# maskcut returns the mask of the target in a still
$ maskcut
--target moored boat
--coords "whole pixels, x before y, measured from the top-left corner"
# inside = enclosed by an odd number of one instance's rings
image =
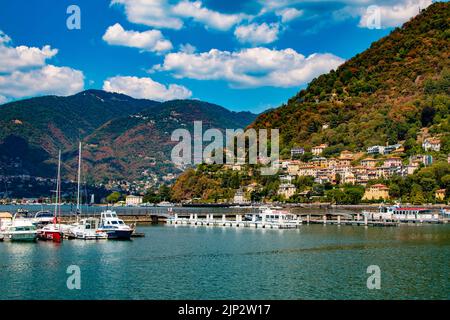
[[[99,240],[108,239],[108,234],[99,229],[99,219],[90,217],[91,218],[82,219],[75,225],[70,229],[70,233],[77,239],[88,240]]]
[[[30,219],[21,217],[16,213],[13,218],[12,221],[1,226],[0,232],[0,236],[3,240],[14,241],[26,242],[35,241],[37,237],[37,229],[32,223]]]
[[[392,220],[406,222],[439,222],[439,214],[433,212],[433,210],[427,208],[413,207],[403,207],[398,204],[393,206],[380,206],[378,212],[373,212],[363,211],[363,215],[372,220]]]
[[[107,210],[101,213],[99,230],[108,233],[108,239],[117,239],[130,240],[133,230],[130,226],[126,225],[122,219],[119,219],[116,212],[111,210]]]

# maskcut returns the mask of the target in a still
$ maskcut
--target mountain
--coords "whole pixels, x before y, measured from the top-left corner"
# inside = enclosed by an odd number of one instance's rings
[[[98,181],[107,178],[118,179],[137,179],[145,175],[157,175],[178,172],[170,160],[170,153],[176,142],[171,142],[171,135],[174,130],[181,128],[186,128],[192,133],[193,121],[202,121],[203,130],[210,128],[229,129],[246,128],[257,116],[249,112],[233,112],[217,105],[195,100],[175,100],[162,103],[156,108],[149,108],[135,114],[111,120],[96,130],[85,139],[86,145],[86,157],[90,170]]]
[[[409,162],[409,156],[423,154],[422,142],[425,138],[432,137],[440,140],[440,151],[425,152],[433,157],[434,164],[405,177],[395,176],[389,180],[379,182],[388,184],[393,197],[413,203],[435,202],[435,190],[445,188],[450,195],[450,168],[447,157],[450,152],[450,3],[433,4],[401,27],[394,30],[387,36],[375,42],[366,50],[347,61],[338,68],[311,81],[307,88],[300,91],[284,105],[261,114],[249,127],[257,129],[266,128],[278,128],[280,133],[280,156],[284,159],[290,158],[290,148],[301,147],[308,151],[317,144],[329,144],[321,154],[327,158],[338,157],[343,150],[353,151],[363,158],[367,146],[403,143],[403,153],[399,153],[404,164]],[[179,177],[172,188],[172,198],[176,201],[199,199],[203,201],[217,201],[231,199],[238,188],[257,187],[255,200],[267,199],[276,200],[280,180],[277,175],[259,176],[252,166],[245,166],[240,172],[229,170],[218,165],[200,165],[194,170],[188,170]],[[324,186],[314,182],[314,178],[302,176],[293,182],[299,190],[313,190],[315,196],[324,196]],[[362,195],[363,188],[358,186],[350,191],[345,189],[344,193]],[[312,158],[312,153],[307,153],[300,159],[306,162]],[[377,160],[382,162],[381,156],[376,156]],[[338,185],[337,193],[342,192]]]
[[[159,105],[156,101],[134,99],[125,95],[112,93],[96,90],[88,90],[68,97],[48,96],[34,98],[8,103],[0,106],[0,162],[2,170],[0,174],[27,174],[39,176],[54,176],[54,171],[48,160],[54,159],[58,149],[67,150],[75,147],[78,140],[88,135],[100,126],[111,119],[130,114]]]
[[[442,134],[450,132],[448,123],[449,105],[450,71],[449,67],[450,41],[450,3],[435,3],[400,28],[396,28],[387,36],[373,43],[370,48],[346,62],[336,70],[318,77],[284,105],[272,111],[261,114],[251,126],[255,128],[280,128],[282,154],[287,156],[291,147],[302,146],[309,150],[314,144],[327,143],[330,147],[327,153],[336,154],[345,149],[360,150],[372,145],[407,141],[406,148],[412,149],[417,146],[416,139],[424,127],[434,134]],[[450,152],[448,139],[444,139],[445,149]]]
[[[75,178],[78,141],[82,140],[85,144],[83,157],[86,169],[92,182],[105,182],[111,179],[121,179],[140,178],[145,170],[157,176],[176,171],[170,163],[170,133],[181,126],[189,128],[194,120],[202,120],[205,127],[212,126],[220,128],[242,128],[253,122],[257,115],[247,112],[232,112],[220,106],[195,100],[177,100],[162,103],[150,100],[136,99],[125,95],[97,90],[87,90],[68,97],[48,96],[32,98],[0,105],[0,176],[27,175],[38,177],[53,177],[55,173],[55,161],[58,149],[62,148],[65,177]]]

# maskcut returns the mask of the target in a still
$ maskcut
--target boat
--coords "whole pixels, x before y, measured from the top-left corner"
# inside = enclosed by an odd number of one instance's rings
[[[67,230],[64,231],[64,236],[70,239],[74,238],[76,239],[91,240],[95,240],[108,239],[108,234],[99,229],[100,222],[98,218],[90,217],[80,220],[79,217],[81,214],[81,200],[80,195],[81,175],[81,171],[82,147],[80,141],[79,146],[78,168],[77,185],[77,195],[76,218],[76,223],[69,226]]]
[[[101,212],[101,214],[99,230],[108,233],[108,239],[118,239],[129,240],[134,230],[130,226],[126,225],[122,219],[119,219],[116,212],[108,210]]]
[[[174,204],[167,201],[163,201],[159,203],[158,202],[157,207],[173,207],[174,205]]]
[[[37,229],[32,223],[30,219],[26,218],[20,216],[20,213],[16,213],[12,219],[12,221],[4,223],[1,227],[0,232],[0,237],[4,240],[12,241],[31,242],[35,241],[37,237]]]
[[[442,208],[440,211],[440,215],[441,214],[443,218],[450,218],[450,211]]]
[[[108,239],[108,234],[99,229],[100,222],[98,218],[94,218],[90,217],[90,218],[81,219],[78,223],[70,228],[70,232],[76,239],[89,240],[99,240]]]
[[[56,242],[61,242],[63,239],[63,232],[61,224],[58,220],[58,214],[60,217],[61,209],[60,211],[61,191],[61,150],[59,150],[58,159],[57,184],[56,188],[55,207],[53,216],[52,221],[37,231],[37,235],[40,240],[48,240]]]
[[[372,220],[391,220],[407,222],[439,222],[439,214],[435,213],[431,209],[416,207],[403,207],[399,204],[397,204],[393,206],[380,206],[378,212],[363,211],[363,215]]]
[[[35,226],[39,227],[40,226],[44,226],[53,222],[54,218],[54,214],[47,210],[44,211],[38,211],[35,215],[33,219],[32,217],[32,222]]]
[[[261,208],[257,221],[257,222],[273,224],[280,225],[280,226],[285,225],[297,225],[298,223],[297,216],[288,212],[288,211],[271,208]]]

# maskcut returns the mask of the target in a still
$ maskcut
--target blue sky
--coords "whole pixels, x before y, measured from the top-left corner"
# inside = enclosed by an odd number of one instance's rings
[[[369,47],[372,42],[388,34],[392,29],[418,13],[418,8],[428,6],[432,0],[414,0],[382,1],[362,0],[310,1],[296,0],[240,1],[212,0],[195,1],[135,0],[18,0],[10,1],[0,0],[0,103],[45,94],[69,95],[84,89],[93,88],[125,93],[135,97],[162,100],[178,98],[193,98],[215,103],[233,110],[250,110],[256,112],[282,104],[302,88],[313,78],[336,67],[344,61]],[[69,16],[66,12],[69,5],[77,5],[81,11],[81,29],[69,30],[65,23]]]

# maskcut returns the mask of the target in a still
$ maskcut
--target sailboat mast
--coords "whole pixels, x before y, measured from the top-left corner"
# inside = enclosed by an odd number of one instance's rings
[[[58,213],[60,213],[59,209],[60,195],[60,180],[61,162],[61,150],[59,150],[58,157],[58,164],[57,177],[56,194],[55,205],[54,220],[54,224],[56,224],[56,220]]]
[[[81,175],[81,156],[82,158],[81,149],[81,140],[79,143],[79,153],[78,164],[78,168],[77,187],[77,209],[76,207],[77,213],[77,223],[78,221],[78,215],[81,214],[80,201],[80,193]]]

